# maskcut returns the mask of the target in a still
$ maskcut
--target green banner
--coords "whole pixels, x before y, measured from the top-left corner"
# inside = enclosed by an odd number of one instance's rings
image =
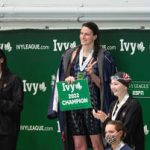
[[[79,38],[80,30],[76,29],[55,30],[21,29],[23,30],[16,30],[0,31],[0,48],[6,52],[8,65],[12,71],[22,78],[23,85],[24,91],[24,107],[22,114],[20,129],[20,133],[18,141],[18,145],[17,150],[25,150],[29,149],[38,150],[62,150],[62,147],[60,131],[60,127],[59,123],[57,119],[50,120],[47,118],[48,106],[50,102],[51,91],[56,79],[56,74],[58,67],[60,63],[61,56],[68,48],[77,46],[80,42],[79,43]],[[130,87],[131,93],[140,103],[142,107],[144,120],[145,144],[145,150],[150,150],[150,143],[149,145],[150,138],[150,119],[149,115],[150,101],[150,92],[149,88],[150,84],[150,73],[149,69],[150,63],[149,59],[150,57],[150,30],[126,29],[119,29],[113,30],[100,30],[100,42],[101,46],[109,50],[112,54],[116,63],[117,67],[119,71],[124,71],[130,74],[133,81]]]
[[[138,98],[150,98],[150,81],[132,81],[131,85],[129,87],[129,91],[132,95],[133,97]]]
[[[70,84],[69,84],[66,82],[58,82],[57,85],[58,92],[59,98],[60,109],[63,111],[72,110],[82,109],[87,108],[91,108],[91,103],[90,99],[89,90],[87,82],[87,80],[76,80],[74,83]]]

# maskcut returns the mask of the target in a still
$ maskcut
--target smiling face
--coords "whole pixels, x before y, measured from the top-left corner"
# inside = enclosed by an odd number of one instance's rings
[[[120,97],[121,97],[127,93],[128,93],[127,88],[127,87],[120,82],[115,79],[111,79],[111,83],[110,86],[111,90],[115,96]]]
[[[80,31],[80,41],[82,46],[93,46],[94,45],[94,41],[97,37],[97,35],[94,35],[92,30],[87,27],[83,26]]]

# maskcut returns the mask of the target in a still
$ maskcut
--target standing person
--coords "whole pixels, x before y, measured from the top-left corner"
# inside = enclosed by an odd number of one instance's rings
[[[100,119],[102,123],[103,121],[104,127],[108,121],[111,120],[118,120],[122,121],[127,130],[127,134],[124,141],[130,146],[134,148],[136,149],[134,150],[144,150],[144,134],[143,123],[142,110],[140,104],[129,95],[128,90],[129,84],[131,81],[131,80],[130,76],[126,73],[122,72],[118,72],[113,76],[111,78],[111,85],[110,83],[111,90],[113,93],[117,98],[117,100],[112,103],[110,107],[110,110],[108,115],[103,112],[104,111],[99,111],[95,112],[95,110],[93,110],[93,114],[95,118]]]
[[[20,79],[15,75],[11,73],[7,66],[7,59],[3,51],[1,49],[0,51],[0,150],[16,150],[16,145],[19,131],[20,127],[20,113],[22,109],[23,105],[23,92],[22,83]]]
[[[111,145],[111,148],[105,149],[108,150],[133,150],[132,148],[127,145],[127,144],[123,142],[124,136],[125,138],[126,132],[125,127],[124,127],[122,122],[120,121],[110,121],[106,124],[105,131],[105,138],[107,143]]]
[[[81,79],[87,79],[89,87],[91,100],[92,108],[79,110],[67,111],[64,116],[65,122],[62,121],[62,117],[60,120],[61,131],[65,137],[66,147],[63,149],[71,150],[73,149],[78,150],[87,150],[87,145],[86,138],[89,137],[93,148],[93,150],[103,150],[103,144],[101,138],[101,134],[100,121],[94,118],[92,114],[92,109],[100,109],[107,110],[111,101],[111,93],[109,85],[110,81],[110,76],[116,72],[116,68],[112,56],[109,51],[106,50],[99,47],[99,30],[97,25],[93,22],[87,22],[82,25],[80,32],[80,43],[82,44],[72,49],[67,50],[63,56],[59,71],[59,75],[56,77],[59,77],[59,81],[64,80],[70,84],[76,80],[80,78]],[[56,107],[56,103],[58,100],[56,95],[57,93],[55,87],[50,104],[48,115],[49,118],[55,118],[57,110]],[[69,138],[70,134],[73,141],[73,147],[70,146],[70,142]],[[108,100],[108,96],[110,101],[104,101]]]

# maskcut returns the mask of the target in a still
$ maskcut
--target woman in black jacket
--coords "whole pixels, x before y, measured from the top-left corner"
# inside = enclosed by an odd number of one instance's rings
[[[1,49],[0,51],[0,150],[16,150],[16,147],[17,139],[20,127],[20,113],[22,109],[23,105],[23,92],[22,81],[15,75],[11,73],[7,66],[7,60],[5,55],[3,51]]]
[[[128,91],[128,87],[131,80],[130,76],[126,73],[122,72],[118,72],[113,76],[111,78],[111,85],[110,83],[111,90],[113,93],[117,98],[117,100],[112,103],[110,107],[110,110],[108,115],[101,111],[94,112],[96,111],[94,110],[93,109],[93,114],[95,118],[100,119],[103,123],[104,127],[108,121],[113,120],[121,120],[126,128],[127,132],[125,139],[123,140],[129,145],[137,150],[144,150],[144,136],[143,123],[142,110],[140,104],[130,96],[129,97]]]

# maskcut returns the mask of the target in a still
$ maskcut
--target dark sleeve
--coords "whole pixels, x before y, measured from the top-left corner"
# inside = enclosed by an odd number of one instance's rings
[[[59,75],[58,79],[59,77],[58,81],[55,81],[55,84],[53,85],[50,97],[50,100],[48,108],[48,113],[47,117],[50,119],[53,119],[60,116],[59,115],[60,112],[57,112],[53,110],[54,100],[55,95],[54,94],[56,93],[54,93],[56,86],[56,82],[62,81],[64,81],[65,77],[65,75],[66,69],[68,65],[68,61],[70,60],[70,53],[75,49],[68,49],[61,57],[61,58],[58,70],[59,70]],[[59,104],[58,107],[59,109]]]
[[[5,99],[5,97],[3,97],[0,101],[0,109],[2,112],[9,113],[9,112],[13,113],[20,112],[22,110],[23,106],[23,87],[22,82],[19,78],[15,76],[12,83],[11,82],[12,86],[9,91],[8,95],[11,95],[7,97],[11,98],[9,99]]]
[[[126,142],[130,145],[134,145],[135,147],[135,149],[140,150],[144,150],[144,140],[145,142],[144,134],[143,123],[142,110],[140,104],[136,101],[135,100],[131,102],[130,105],[129,109],[126,111],[125,118],[123,121],[124,125],[126,128],[126,134],[127,132],[125,139],[124,138],[125,142]]]
[[[117,70],[116,65],[110,52],[109,51],[105,51],[104,58],[104,64],[103,68],[104,72],[103,71],[103,76],[104,84],[103,82],[104,88],[104,96],[103,111],[106,113],[108,113],[110,105],[111,105],[112,101],[114,101],[115,98],[112,93],[110,87],[110,77],[115,74]]]
[[[124,124],[125,128],[126,127],[128,135],[132,135],[136,133],[135,132],[137,129],[136,128],[140,122],[144,122],[142,120],[142,112],[140,104],[134,100],[134,101],[131,102],[127,110],[126,109],[126,114],[123,120],[122,120]]]
[[[56,87],[56,83],[60,81],[64,81],[64,74],[63,59],[63,55],[60,62],[60,65],[58,69],[59,71],[58,81],[55,81],[55,83],[53,87],[52,88],[51,97],[50,95],[50,100],[48,108],[48,113],[47,115],[48,119],[53,119],[58,118],[60,126],[60,129],[62,133],[64,130],[64,112],[61,112],[59,108],[59,101],[57,105],[58,108],[58,109],[57,113],[54,109],[53,111],[54,101],[54,95],[55,97],[54,93],[55,94],[54,92]]]
[[[51,97],[50,95],[50,100],[48,108],[48,117],[49,119],[53,119],[57,117],[58,117],[58,113],[57,112],[53,110],[54,100],[54,95],[55,97],[54,93],[55,95],[56,82],[59,82],[57,81],[56,80],[53,86],[52,85]],[[58,75],[59,73],[58,80],[61,81],[65,80],[64,79],[64,75],[63,64],[63,58],[62,56],[58,70]]]
[[[117,72],[117,68],[114,60],[111,53],[109,51],[105,51],[104,54],[104,71],[105,69],[104,76],[104,81],[110,83],[110,77],[116,73]]]

